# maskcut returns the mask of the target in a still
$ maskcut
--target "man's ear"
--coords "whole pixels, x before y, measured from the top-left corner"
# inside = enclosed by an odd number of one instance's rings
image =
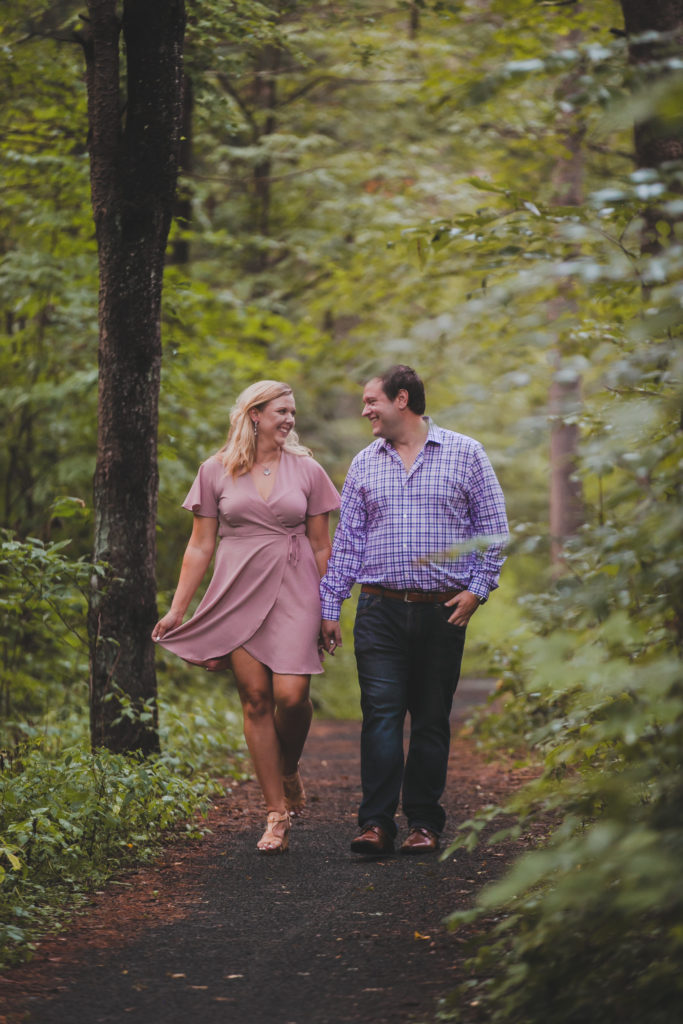
[[[403,409],[407,408],[409,399],[408,393],[406,389],[400,389],[397,394],[396,400],[399,409],[403,410]]]

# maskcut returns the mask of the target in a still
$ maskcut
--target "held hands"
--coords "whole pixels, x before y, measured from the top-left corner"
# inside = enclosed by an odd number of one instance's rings
[[[163,638],[166,633],[175,628],[182,623],[183,616],[177,612],[169,611],[166,615],[161,618],[154,628],[151,635],[153,640],[157,641]]]
[[[478,607],[480,602],[479,597],[471,592],[467,591],[463,591],[445,603],[446,607],[453,608],[453,611],[448,620],[450,623],[461,627],[465,627]]]
[[[321,625],[321,639],[324,650],[333,656],[337,647],[342,646],[342,636],[339,622],[334,620],[329,620],[323,619]]]

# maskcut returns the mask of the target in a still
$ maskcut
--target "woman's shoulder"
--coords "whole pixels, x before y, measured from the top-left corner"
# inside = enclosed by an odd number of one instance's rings
[[[309,453],[300,453],[288,451],[285,449],[282,454],[288,457],[288,464],[295,470],[308,477],[312,475],[315,476],[326,472],[320,463]]]
[[[224,464],[221,458],[218,454],[212,454],[201,463],[200,469],[207,473],[221,474],[225,472]]]
[[[198,476],[202,481],[214,487],[215,489],[220,490],[228,479],[223,462],[219,455],[213,454],[203,461],[199,467]]]

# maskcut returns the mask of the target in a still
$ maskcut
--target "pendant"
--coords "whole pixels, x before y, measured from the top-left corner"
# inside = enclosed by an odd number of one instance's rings
[[[267,476],[271,475],[271,469],[269,468],[264,468],[263,471],[264,475]]]

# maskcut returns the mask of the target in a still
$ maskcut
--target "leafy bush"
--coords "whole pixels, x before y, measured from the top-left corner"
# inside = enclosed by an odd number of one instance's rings
[[[85,617],[89,579],[96,568],[84,560],[70,560],[65,553],[66,542],[46,543],[32,537],[20,542],[11,532],[2,530],[0,552],[3,587],[0,597],[0,642],[3,734],[0,758],[0,964],[25,957],[33,935],[49,927],[73,909],[74,900],[130,864],[144,862],[155,855],[169,829],[182,827],[182,834],[197,836],[202,830],[195,817],[207,808],[211,795],[221,790],[206,772],[228,776],[240,776],[242,751],[241,718],[237,697],[225,687],[165,687],[159,710],[164,754],[151,760],[89,751]],[[124,695],[118,695],[122,714],[134,713]]]
[[[162,686],[159,702],[160,736],[165,764],[176,763],[179,770],[186,772],[204,771],[218,777],[244,777],[245,746],[242,730],[242,714],[239,699],[235,690],[225,683],[225,676],[212,679],[213,686],[188,685],[181,687]]]
[[[69,541],[47,542],[32,538],[21,541],[10,531],[3,528],[0,532],[0,571],[2,582],[0,597],[0,720],[2,724],[2,745],[7,746],[50,728],[49,722],[70,712],[73,707],[87,705],[87,639],[85,635],[85,614],[87,606],[87,590],[91,574],[103,570],[82,559],[69,559],[65,552]]]
[[[683,951],[683,893],[680,882],[683,836],[681,617],[683,588],[682,437],[676,423],[666,419],[666,405],[652,435],[642,434],[642,422],[634,419],[629,448],[631,472],[621,471],[603,522],[586,530],[566,551],[569,574],[550,592],[526,599],[527,629],[514,650],[500,655],[507,706],[481,726],[482,740],[508,746],[526,745],[545,755],[544,773],[503,808],[489,808],[477,821],[467,822],[452,848],[475,845],[483,827],[501,813],[514,813],[518,823],[497,833],[491,841],[518,834],[533,818],[547,816],[557,823],[548,847],[522,856],[503,880],[484,891],[474,910],[453,914],[453,927],[495,912],[492,930],[472,961],[473,978],[457,992],[454,1001],[476,1006],[487,1022],[575,1024],[582,1020],[610,1024],[626,1020],[665,1024],[676,1018],[683,996],[680,962]],[[460,1008],[443,1009],[447,1019],[462,1020]]]
[[[148,760],[101,751],[93,754],[76,747],[49,758],[37,743],[9,758],[3,755],[0,787],[0,962],[10,962],[25,955],[31,936],[73,908],[74,899],[128,865],[148,861],[159,851],[162,835],[184,820],[183,834],[197,836],[203,829],[195,819],[196,812],[207,810],[211,796],[221,789],[206,776],[195,774],[188,778],[179,772],[175,758]]]

